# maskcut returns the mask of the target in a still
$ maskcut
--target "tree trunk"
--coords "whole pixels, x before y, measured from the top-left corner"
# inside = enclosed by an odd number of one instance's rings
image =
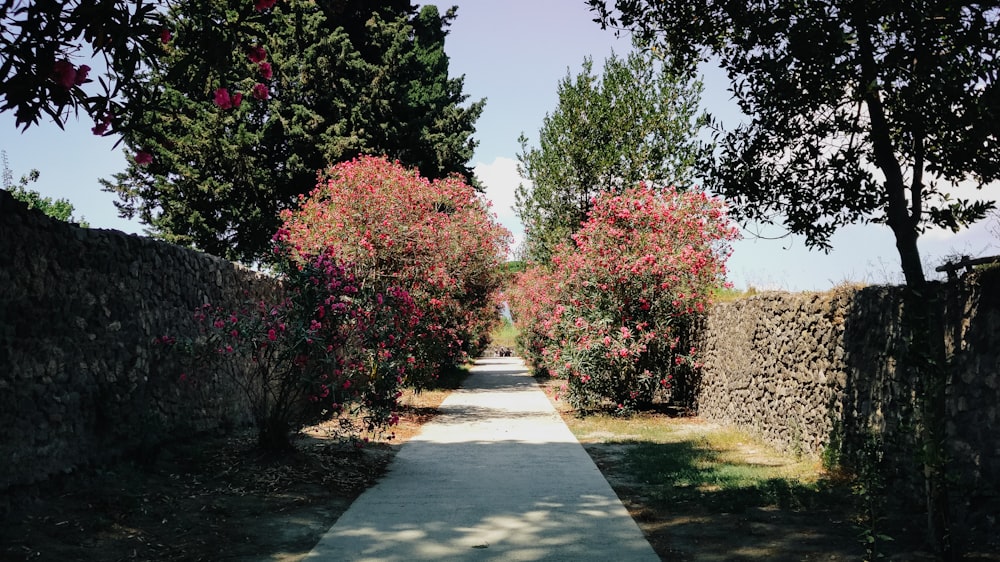
[[[874,48],[864,2],[858,2],[853,15],[853,23],[858,35],[859,61],[861,68],[861,95],[868,110],[871,123],[871,140],[876,164],[884,174],[887,199],[886,219],[894,234],[907,287],[902,318],[904,329],[909,328],[911,338],[906,354],[911,382],[916,395],[923,470],[928,540],[945,561],[953,558],[950,536],[946,488],[944,451],[945,393],[947,374],[943,338],[938,336],[917,243],[922,201],[919,183],[913,184],[909,199],[900,161],[896,156],[882,99]]]
[[[270,416],[258,429],[258,446],[264,453],[278,457],[283,456],[294,450],[291,442],[290,435],[287,424],[282,420]]]

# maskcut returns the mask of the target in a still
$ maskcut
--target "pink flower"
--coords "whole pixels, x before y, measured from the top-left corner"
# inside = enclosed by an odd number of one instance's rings
[[[65,88],[70,88],[75,84],[76,78],[76,70],[72,64],[67,59],[63,59],[53,64],[53,78],[55,82]]]
[[[162,44],[166,44],[170,42],[172,38],[172,32],[168,29],[163,29],[160,33],[160,40]]]
[[[258,46],[249,47],[247,50],[247,57],[251,62],[255,63],[259,63],[265,60],[267,56],[267,54],[264,48],[258,45]]]
[[[91,68],[87,65],[81,65],[76,71],[76,73],[74,81],[74,85],[80,86],[87,81],[87,76]]]
[[[102,116],[99,122],[95,122],[95,125],[92,129],[92,134],[100,136],[106,133],[112,122],[113,118],[111,114],[107,113]]]
[[[148,165],[152,162],[153,158],[151,154],[144,151],[140,151],[135,154],[134,159],[137,165],[142,166]]]
[[[255,0],[254,6],[257,11],[262,11],[271,8],[276,2],[276,0]]]
[[[258,66],[262,77],[267,80],[271,79],[273,75],[273,70],[271,64],[267,62],[260,62]]]
[[[227,88],[218,88],[214,93],[214,103],[221,109],[225,110],[233,107],[233,101]]]
[[[273,328],[268,330],[268,339],[271,341],[275,341],[277,337],[277,333],[276,332]]]
[[[264,83],[258,83],[254,85],[252,90],[252,94],[255,99],[262,100],[267,100],[269,97],[269,89]]]

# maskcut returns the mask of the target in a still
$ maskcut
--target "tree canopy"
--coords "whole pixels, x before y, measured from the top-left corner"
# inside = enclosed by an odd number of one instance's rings
[[[448,59],[442,48],[454,10],[441,15],[433,5],[415,11],[409,1],[384,2],[287,0],[272,7],[266,36],[231,62],[245,78],[234,80],[204,80],[203,68],[212,67],[211,53],[194,32],[204,25],[205,18],[224,16],[174,9],[164,18],[178,36],[144,86],[147,94],[161,97],[169,110],[147,115],[123,136],[127,145],[137,154],[149,154],[149,159],[131,161],[128,170],[103,183],[120,198],[119,209],[123,216],[138,216],[157,237],[249,263],[263,258],[280,223],[277,215],[314,187],[318,169],[365,154],[383,155],[419,169],[423,176],[434,179],[457,173],[471,178],[468,164],[476,143],[470,138],[484,101],[463,106],[463,79],[448,77]],[[251,99],[267,98],[267,103],[246,103]]]
[[[0,2],[0,112],[14,110],[16,124],[26,129],[46,116],[61,127],[67,118],[82,112],[94,120],[94,134],[107,135],[130,128],[134,120],[145,114],[161,111],[160,99],[142,87],[145,69],[158,68],[163,49],[175,39],[176,32],[164,18],[168,10],[201,14],[194,31],[185,40],[200,41],[211,55],[211,64],[200,67],[204,77],[236,77],[238,72],[228,64],[232,53],[240,51],[262,35],[275,0],[136,0],[110,2],[106,0],[79,0],[71,2],[4,0]]]
[[[539,147],[528,147],[527,139],[522,133],[519,172],[530,184],[518,187],[515,208],[525,226],[525,248],[529,260],[546,263],[559,243],[567,241],[586,218],[594,197],[603,192],[619,192],[644,180],[653,186],[675,185],[682,188],[691,186],[693,165],[705,149],[694,138],[705,122],[698,109],[702,84],[681,77],[665,66],[655,52],[636,50],[623,59],[613,55],[606,60],[600,76],[594,75],[592,59],[585,58],[582,71],[574,78],[568,73],[558,84],[558,106],[551,114],[547,114],[539,131]]]
[[[765,222],[780,220],[793,232],[803,234],[811,247],[829,248],[829,238],[841,225],[882,221],[892,229],[908,286],[921,286],[925,281],[917,244],[918,236],[930,225],[956,230],[986,216],[993,202],[953,199],[948,190],[963,181],[982,187],[1000,178],[1000,92],[996,81],[1000,65],[1000,7],[993,3],[946,0],[895,0],[874,3],[863,0],[770,1],[588,0],[603,25],[626,28],[662,45],[679,71],[691,71],[700,61],[717,60],[730,77],[732,94],[750,121],[728,131],[718,131],[719,152],[703,163],[707,187],[732,202],[736,217]]]

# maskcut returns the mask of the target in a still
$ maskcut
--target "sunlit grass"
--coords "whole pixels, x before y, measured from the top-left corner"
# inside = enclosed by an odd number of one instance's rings
[[[729,302],[741,299],[742,298],[756,294],[756,289],[752,287],[745,291],[744,290],[723,288],[719,287],[712,290],[712,302]]]
[[[518,331],[510,320],[505,319],[491,332],[491,345],[502,347],[515,348]]]
[[[623,460],[631,481],[642,484],[644,496],[657,503],[665,505],[687,504],[718,512],[738,512],[754,507],[800,508],[843,503],[851,495],[845,490],[834,490],[835,486],[826,478],[817,460],[784,453],[740,431],[689,418],[670,418],[661,414],[642,414],[627,418],[596,414],[581,418],[570,415],[563,416],[581,443],[624,446]]]

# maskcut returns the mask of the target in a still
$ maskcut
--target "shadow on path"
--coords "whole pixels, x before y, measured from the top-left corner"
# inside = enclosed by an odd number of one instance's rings
[[[385,478],[358,498],[309,554],[308,560],[591,560],[654,561],[659,559],[585,450],[576,440],[518,358],[492,358],[477,362],[465,384],[442,404],[441,414],[401,448]]]

